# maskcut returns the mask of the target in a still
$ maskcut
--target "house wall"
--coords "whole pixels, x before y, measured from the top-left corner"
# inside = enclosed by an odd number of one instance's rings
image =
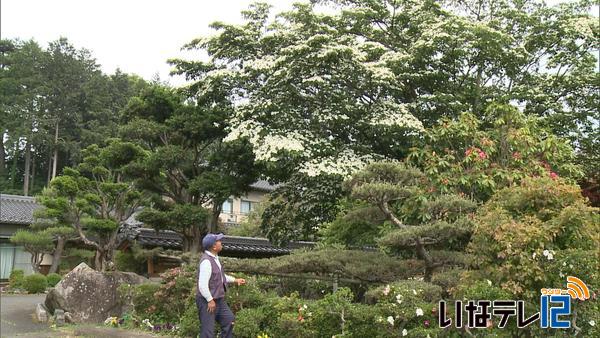
[[[238,198],[231,196],[230,198],[233,203],[232,213],[220,213],[220,220],[225,223],[240,223],[247,217],[247,213],[242,213],[241,208],[242,200],[251,202],[256,203],[260,203],[264,200],[267,193],[262,191],[250,191],[248,194]]]
[[[16,245],[10,242],[10,238],[17,230],[26,229],[27,225],[7,224],[0,224],[0,279],[8,279],[11,271],[19,269],[24,271],[25,275],[33,274],[33,269],[31,265],[31,254],[28,252],[21,246]],[[49,267],[52,263],[52,255],[45,255],[41,265]]]

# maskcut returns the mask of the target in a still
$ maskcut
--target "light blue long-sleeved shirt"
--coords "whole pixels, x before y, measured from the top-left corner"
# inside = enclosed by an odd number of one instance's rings
[[[199,291],[204,298],[209,302],[213,299],[212,295],[209,288],[209,280],[212,273],[212,266],[209,260],[204,260],[200,265],[198,281],[198,287]],[[218,257],[209,251],[205,251],[206,254],[214,258],[217,265],[221,270],[221,265]],[[235,277],[225,275],[227,283],[231,283],[235,282]]]

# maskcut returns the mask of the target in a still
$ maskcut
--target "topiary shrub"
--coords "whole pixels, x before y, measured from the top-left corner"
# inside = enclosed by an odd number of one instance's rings
[[[49,288],[50,287],[54,287],[62,278],[59,274],[55,273],[51,273],[46,276]]]
[[[23,284],[23,288],[29,293],[39,293],[44,291],[48,285],[47,279],[45,275],[39,274],[32,274],[24,277]]]
[[[17,270],[12,270],[9,277],[9,284],[10,288],[15,289],[22,288],[23,286],[24,275],[24,271],[19,269],[15,269]]]

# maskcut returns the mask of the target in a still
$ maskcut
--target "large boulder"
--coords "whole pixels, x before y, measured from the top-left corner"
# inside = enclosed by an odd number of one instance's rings
[[[95,271],[84,263],[81,263],[64,277],[47,295],[45,302],[47,308],[52,314],[57,308],[70,313],[74,323],[103,323],[107,317],[116,316],[121,316],[127,304],[123,304],[117,291],[118,287],[122,284],[129,284],[133,285],[152,282],[146,278],[130,272],[121,272],[117,271],[105,272]]]

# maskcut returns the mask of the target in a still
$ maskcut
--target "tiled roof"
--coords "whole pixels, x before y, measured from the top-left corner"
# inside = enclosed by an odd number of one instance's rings
[[[276,188],[280,186],[279,184],[273,185],[268,182],[269,181],[263,180],[258,180],[258,181],[250,185],[250,187],[254,189],[263,191],[268,192],[274,191]]]
[[[0,194],[0,223],[11,224],[19,224],[28,225],[34,222],[33,212],[40,207],[35,201],[33,197],[13,195]]]
[[[238,256],[246,254],[254,254],[268,256],[274,256],[288,254],[294,249],[307,247],[309,248],[315,245],[311,242],[293,242],[285,247],[277,247],[264,238],[225,236],[222,241],[223,247],[222,256]],[[145,228],[129,224],[124,224],[120,231],[121,244],[125,241],[136,242],[141,245],[148,248],[157,247],[162,247],[168,249],[181,249],[182,244],[182,240],[180,235],[172,231],[166,230],[157,231],[153,229]]]

